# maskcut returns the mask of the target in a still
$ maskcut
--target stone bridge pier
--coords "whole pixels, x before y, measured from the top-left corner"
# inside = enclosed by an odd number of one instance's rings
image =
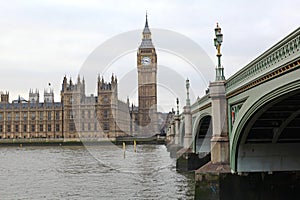
[[[229,144],[227,123],[227,104],[225,88],[225,79],[220,81],[216,81],[211,83],[209,87],[209,94],[212,102],[211,107],[212,105],[212,128],[213,132],[211,142],[211,165],[225,165],[229,168]]]

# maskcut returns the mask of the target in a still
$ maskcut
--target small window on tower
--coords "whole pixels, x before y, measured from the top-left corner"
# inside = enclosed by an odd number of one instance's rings
[[[43,124],[40,124],[39,127],[39,131],[42,132],[43,132]]]
[[[104,110],[103,116],[105,117],[103,118],[108,118],[109,112],[108,110]]]
[[[11,132],[11,125],[7,125],[7,132]]]
[[[105,122],[103,125],[104,132],[105,131],[109,130],[109,123]]]
[[[60,112],[58,111],[57,110],[55,114],[57,114],[55,116],[56,120],[59,120],[60,116]]]
[[[39,115],[40,120],[43,120],[43,112],[40,112]]]
[[[35,113],[31,113],[31,120],[35,120]]]
[[[11,114],[9,112],[7,115],[7,120],[10,121],[11,119]]]
[[[58,124],[56,124],[56,129],[55,127],[56,132],[60,131],[60,125]]]
[[[19,131],[19,125],[15,125],[15,132],[18,133]]]
[[[31,131],[34,132],[35,132],[35,125],[33,123],[31,126]]]

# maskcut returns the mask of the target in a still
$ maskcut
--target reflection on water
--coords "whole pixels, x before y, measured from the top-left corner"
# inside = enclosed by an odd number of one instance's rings
[[[26,147],[20,148],[14,147],[0,148],[0,176],[1,182],[0,198],[3,199],[194,199],[194,178],[193,174],[180,174],[176,172],[175,164],[175,160],[170,158],[165,146],[161,145],[138,145],[138,153],[130,153],[132,146],[128,146],[128,152],[125,157],[119,155],[120,152],[115,149],[108,146],[81,147]]]

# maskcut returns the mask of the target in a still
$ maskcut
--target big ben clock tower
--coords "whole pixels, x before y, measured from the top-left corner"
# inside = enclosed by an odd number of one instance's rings
[[[140,134],[145,135],[153,135],[158,133],[157,118],[157,57],[155,49],[152,43],[151,34],[148,24],[147,13],[146,15],[146,21],[144,29],[142,33],[142,41],[138,49],[137,54],[137,59],[138,81],[138,123],[139,121]]]

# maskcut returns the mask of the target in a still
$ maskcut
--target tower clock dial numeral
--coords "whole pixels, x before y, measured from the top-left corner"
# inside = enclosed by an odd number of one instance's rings
[[[147,65],[151,64],[151,59],[148,57],[143,57],[141,61],[142,65]]]

